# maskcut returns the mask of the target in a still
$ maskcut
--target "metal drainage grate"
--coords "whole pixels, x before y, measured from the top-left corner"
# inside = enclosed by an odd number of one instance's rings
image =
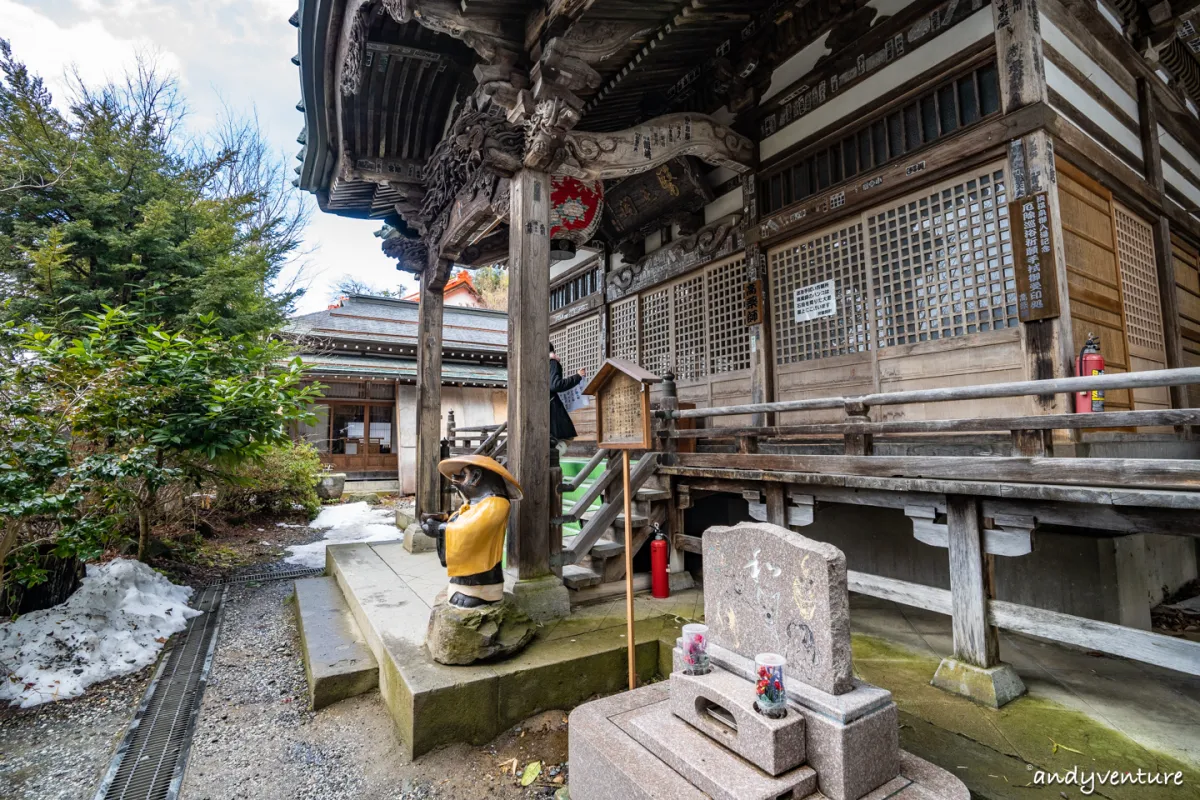
[[[158,668],[93,800],[175,800],[179,793],[194,728],[216,645],[226,590],[223,586],[211,586],[203,589],[195,607],[205,613],[191,619],[182,633],[173,638],[169,651],[160,658]]]
[[[226,577],[212,583],[212,587],[255,582],[265,582],[313,577],[324,575],[325,567],[311,568],[296,568],[286,564],[284,568]]]

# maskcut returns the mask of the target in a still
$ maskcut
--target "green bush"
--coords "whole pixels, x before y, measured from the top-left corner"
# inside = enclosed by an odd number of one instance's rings
[[[301,508],[311,517],[319,511],[320,503],[315,486],[317,473],[322,469],[318,454],[312,444],[294,442],[270,447],[262,457],[245,462],[230,474],[218,493],[218,506],[221,511],[241,513],[279,513]]]

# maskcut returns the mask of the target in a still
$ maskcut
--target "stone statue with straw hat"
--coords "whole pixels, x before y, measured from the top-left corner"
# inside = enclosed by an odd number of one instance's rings
[[[425,533],[437,540],[438,555],[449,576],[448,588],[435,604],[430,620],[427,645],[434,659],[444,664],[466,664],[512,654],[529,642],[535,632],[532,622],[505,597],[502,563],[511,500],[522,499],[521,487],[505,467],[489,456],[469,455],[441,460],[439,470],[466,502],[447,519],[431,518],[422,523]]]

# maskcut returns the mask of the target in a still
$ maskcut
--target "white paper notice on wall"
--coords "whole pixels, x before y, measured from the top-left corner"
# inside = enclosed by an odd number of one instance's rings
[[[804,322],[820,318],[833,316],[837,315],[837,305],[835,293],[835,279],[825,281],[802,287],[795,290],[795,322]]]
[[[559,393],[559,397],[566,409],[569,413],[581,408],[588,406],[590,398],[582,393],[582,383],[567,391]]]

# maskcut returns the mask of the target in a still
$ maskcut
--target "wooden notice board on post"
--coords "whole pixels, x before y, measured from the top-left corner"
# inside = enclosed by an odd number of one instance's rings
[[[597,447],[622,450],[624,522],[624,550],[626,590],[628,686],[631,691],[637,687],[633,598],[633,550],[630,463],[630,450],[650,450],[652,442],[649,387],[662,379],[631,362],[615,359],[607,359],[583,392],[595,398],[597,421]]]
[[[1056,251],[1050,215],[1050,201],[1048,193],[1043,191],[1012,201],[1009,205],[1009,218],[1018,295],[1018,317],[1021,322],[1027,322],[1060,317],[1057,281]]]
[[[661,382],[661,378],[633,363],[617,359],[607,359],[582,393],[595,397],[597,421],[597,447],[604,449],[641,450],[652,448],[649,386]]]

